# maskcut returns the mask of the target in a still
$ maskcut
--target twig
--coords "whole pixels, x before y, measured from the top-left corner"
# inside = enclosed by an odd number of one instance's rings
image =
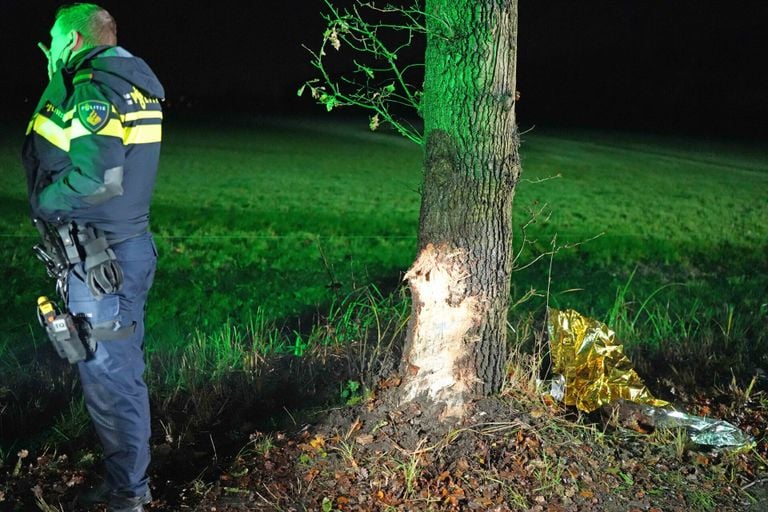
[[[217,463],[218,459],[217,454],[217,450],[212,436],[209,432],[209,439],[212,446],[213,452],[213,459],[214,463]]]
[[[744,491],[749,488],[757,484],[761,484],[767,482],[768,482],[768,478],[763,478],[761,479],[755,480],[741,487],[741,490]]]
[[[357,1],[350,10],[337,8],[328,0],[324,0],[326,12],[321,15],[327,24],[319,50],[315,51],[303,46],[311,55],[311,65],[319,72],[320,77],[304,83],[297,93],[301,95],[308,88],[314,99],[328,110],[343,106],[356,106],[373,112],[370,127],[373,131],[382,123],[387,123],[400,134],[418,145],[423,145],[423,133],[406,120],[397,118],[391,107],[402,106],[418,111],[422,93],[418,87],[410,83],[406,75],[412,70],[422,68],[422,63],[402,63],[399,57],[401,52],[412,45],[415,37],[426,33],[426,24],[420,20],[428,18],[427,14],[420,9],[418,2],[412,7],[398,7],[390,5],[378,7],[368,2]],[[351,76],[332,77],[325,63],[329,43],[337,51],[344,47],[375,61],[371,66],[354,59],[355,69]],[[400,17],[397,21],[384,20],[366,21],[363,9],[385,17]],[[390,36],[393,32],[399,34],[399,41],[392,44]]]
[[[290,418],[295,426],[297,425],[296,421],[294,417],[286,407],[284,406],[283,408]]]
[[[519,181],[532,184],[536,184],[556,179],[562,178],[562,174],[558,173],[558,174],[550,176],[544,178],[540,178],[533,180],[526,179],[522,179]]]

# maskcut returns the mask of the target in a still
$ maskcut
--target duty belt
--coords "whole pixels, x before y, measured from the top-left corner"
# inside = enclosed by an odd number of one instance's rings
[[[85,282],[96,300],[100,300],[105,294],[117,293],[123,282],[123,273],[104,233],[88,225],[82,228],[73,222],[55,226],[35,218],[34,223],[41,235],[42,243],[34,246],[33,251],[45,264],[48,275],[56,279],[57,291],[66,305],[68,292],[68,273],[72,272]],[[61,310],[45,296],[38,298],[38,317],[59,356],[73,364],[91,358],[97,347],[96,341],[111,341],[127,338],[135,332],[136,324],[121,328],[118,322],[112,322],[108,325],[93,325],[84,314],[73,314],[67,308]]]
[[[116,293],[120,288],[124,279],[123,274],[113,250],[111,249],[105,233],[91,226],[80,227],[75,222],[71,222],[54,226],[39,219],[34,219],[34,223],[41,235],[42,243],[35,246],[34,251],[45,264],[49,276],[57,279],[57,290],[65,291],[67,273],[72,270],[86,282],[93,295],[98,299],[104,295]],[[81,271],[79,263],[84,263]]]

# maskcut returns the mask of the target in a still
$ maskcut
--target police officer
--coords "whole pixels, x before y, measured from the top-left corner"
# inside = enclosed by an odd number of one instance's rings
[[[110,511],[141,512],[151,499],[146,472],[150,458],[149,448],[150,422],[148,392],[143,377],[144,306],[155,272],[156,250],[148,230],[150,201],[157,171],[161,139],[163,87],[147,64],[116,44],[116,22],[106,10],[94,4],[72,4],[58,9],[52,29],[50,47],[39,45],[47,57],[49,82],[29,124],[23,152],[32,217],[54,226],[69,225],[81,232],[93,231],[107,241],[120,272],[120,277],[99,275],[100,267],[87,269],[85,262],[76,263],[69,274],[67,304],[71,314],[84,314],[95,332],[127,332],[126,336],[108,340],[95,339],[95,348],[89,358],[77,363],[86,404],[103,447],[106,479],[83,498],[84,503],[107,502]]]

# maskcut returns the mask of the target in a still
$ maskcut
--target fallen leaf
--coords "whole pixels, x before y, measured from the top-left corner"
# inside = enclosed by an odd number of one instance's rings
[[[401,377],[396,374],[391,376],[384,380],[380,381],[379,386],[382,389],[386,389],[399,386],[401,382]]]
[[[374,436],[370,434],[361,434],[356,437],[355,440],[358,444],[365,445],[367,445],[373,442],[374,438]]]
[[[323,436],[319,434],[309,442],[310,446],[315,449],[319,450],[325,447],[325,440]]]

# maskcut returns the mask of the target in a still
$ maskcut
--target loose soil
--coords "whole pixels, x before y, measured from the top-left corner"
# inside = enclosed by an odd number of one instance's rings
[[[768,423],[768,399],[761,390],[738,400],[729,392],[686,395],[683,407],[689,413],[717,417],[733,423],[757,438],[755,449],[740,453],[705,449],[688,444],[682,432],[646,432],[630,422],[623,426],[605,424],[600,415],[581,415],[547,398],[512,390],[474,403],[471,415],[458,424],[436,424],[436,412],[418,401],[400,405],[396,399],[400,379],[393,375],[380,381],[366,397],[353,397],[357,404],[284,415],[296,422],[271,429],[234,417],[182,444],[160,440],[153,446],[154,460],[151,470],[154,499],[147,511],[332,511],[522,510],[541,511],[635,511],[764,510],[768,499],[768,445],[765,434]],[[76,497],[95,481],[98,465],[80,451],[74,456],[53,453],[23,459],[17,471],[10,467],[2,468],[0,510],[77,511]]]

